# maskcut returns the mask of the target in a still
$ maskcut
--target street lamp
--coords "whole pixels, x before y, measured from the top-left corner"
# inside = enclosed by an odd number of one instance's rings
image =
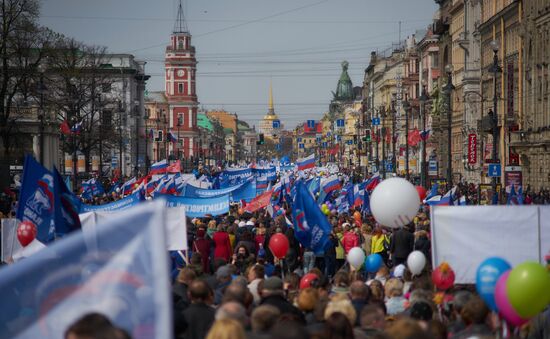
[[[38,66],[38,72],[40,73],[39,86],[38,90],[40,95],[40,111],[37,117],[39,121],[39,129],[40,133],[39,138],[39,157],[40,163],[44,166],[44,123],[45,118],[44,105],[44,93],[46,89],[44,82],[44,75],[46,68],[41,62]]]
[[[145,134],[144,132],[145,140],[145,160],[144,158],[145,164],[145,174],[147,174],[149,169],[149,162],[148,141],[149,137],[148,130],[148,121],[150,117],[149,114],[149,110],[147,109],[145,110],[144,119],[144,124]]]
[[[452,173],[452,133],[452,102],[451,97],[452,91],[454,87],[452,83],[452,74],[454,69],[451,63],[445,66],[445,72],[447,73],[448,79],[447,83],[445,87],[445,91],[447,95],[447,125],[448,139],[447,170],[447,190],[450,190],[452,187],[452,180],[453,182]]]
[[[422,129],[423,137],[421,138],[422,144],[422,151],[421,155],[422,159],[421,166],[421,184],[423,187],[427,187],[427,182],[426,159],[426,115],[425,108],[426,102],[429,98],[426,92],[426,83],[424,80],[422,83],[422,91],[421,95],[419,99],[420,103],[420,113],[422,121]]]
[[[494,53],[493,58],[493,63],[489,71],[493,73],[493,110],[488,113],[491,118],[492,132],[493,139],[492,152],[492,159],[494,163],[497,163],[498,154],[498,150],[497,146],[498,142],[498,119],[497,106],[498,102],[497,91],[497,78],[498,74],[502,71],[499,65],[498,57],[499,45],[497,41],[493,40],[490,44],[490,46]],[[492,187],[493,195],[497,194],[496,193],[497,177],[492,177]]]
[[[408,100],[408,96],[409,95],[405,94],[405,100],[402,105],[405,112],[405,165],[406,179],[408,180],[410,179],[409,168],[409,145],[408,141],[409,131],[409,119],[408,113],[410,108],[410,104]]]
[[[183,123],[182,120],[183,116],[182,115],[178,115],[177,122],[178,140],[176,144],[177,154],[177,160],[179,160],[181,159],[180,152],[181,145],[180,144],[180,127],[181,127]]]

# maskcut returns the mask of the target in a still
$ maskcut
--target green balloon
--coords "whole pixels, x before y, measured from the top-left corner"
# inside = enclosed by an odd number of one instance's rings
[[[546,268],[536,262],[525,262],[512,269],[508,278],[506,286],[506,292],[509,299],[510,303],[521,318],[529,318],[535,316],[545,308],[550,301],[550,275]]]

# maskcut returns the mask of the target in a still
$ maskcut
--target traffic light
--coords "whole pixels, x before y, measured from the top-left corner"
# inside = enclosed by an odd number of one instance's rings
[[[371,130],[366,130],[365,140],[366,142],[370,142],[371,140]]]
[[[257,143],[259,145],[263,145],[265,142],[264,138],[264,134],[259,134],[259,139]]]

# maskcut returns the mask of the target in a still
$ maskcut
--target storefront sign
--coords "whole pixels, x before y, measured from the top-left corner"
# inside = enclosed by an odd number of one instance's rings
[[[472,133],[468,135],[468,164],[476,164],[477,162],[477,135],[473,133]]]

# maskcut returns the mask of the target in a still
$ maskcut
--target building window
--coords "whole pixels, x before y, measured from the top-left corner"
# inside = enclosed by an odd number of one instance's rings
[[[180,83],[178,85],[178,93],[183,93],[183,85],[184,84]]]
[[[184,41],[181,39],[179,39],[178,42],[178,49],[183,49],[183,47]]]

